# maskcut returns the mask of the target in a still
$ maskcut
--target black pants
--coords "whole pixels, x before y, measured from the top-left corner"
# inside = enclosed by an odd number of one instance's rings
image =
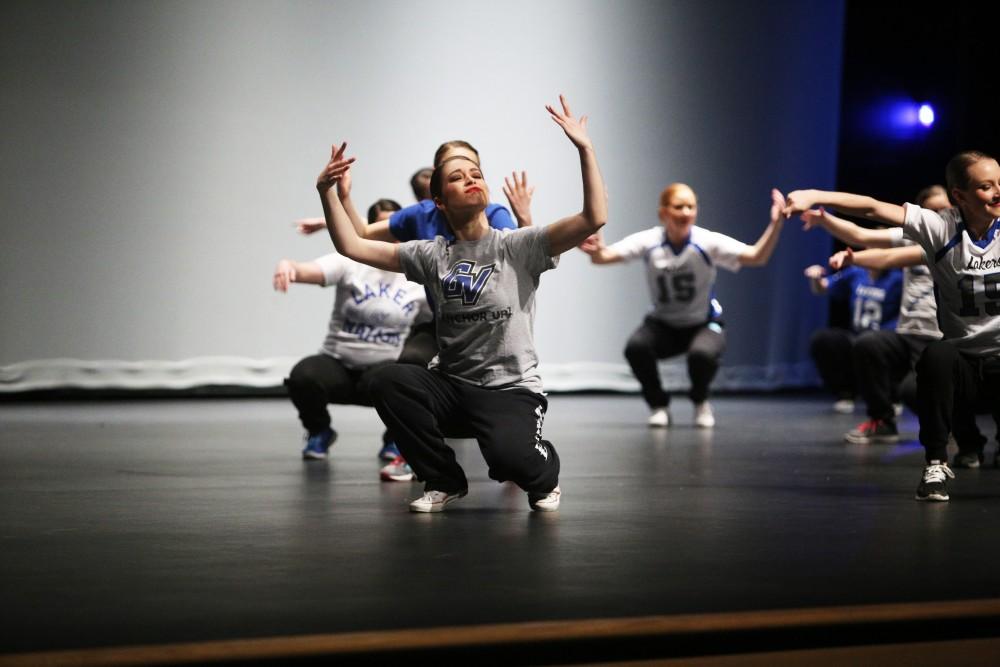
[[[542,424],[547,405],[546,397],[527,390],[497,390],[480,388],[415,365],[392,364],[379,369],[371,379],[375,406],[384,423],[395,436],[399,450],[428,490],[454,492],[466,489],[468,484],[464,471],[456,460],[455,453],[444,441],[444,437],[475,438],[489,469],[490,478],[501,482],[511,480],[527,492],[547,493],[557,486],[560,467],[559,457],[550,442],[541,439]]]
[[[890,330],[866,331],[854,340],[852,350],[854,376],[858,391],[866,403],[868,417],[892,423],[896,420],[892,403],[897,396],[916,413],[916,377],[913,369],[916,361],[930,340],[896,333]]]
[[[361,370],[348,368],[340,361],[323,353],[301,359],[292,369],[285,383],[292,401],[298,411],[300,420],[309,434],[313,435],[331,427],[331,421],[327,408],[327,404],[339,404],[372,405],[370,383],[373,373],[380,365],[371,366]],[[384,441],[392,440],[387,432],[383,437]]]
[[[725,347],[725,335],[717,325],[704,324],[692,327],[676,328],[647,316],[642,325],[630,336],[625,349],[625,356],[641,386],[644,399],[651,408],[667,407],[671,399],[663,389],[657,364],[658,360],[676,356],[686,352],[688,371],[691,382],[690,397],[697,404],[708,399],[710,384],[716,373]]]
[[[438,352],[436,337],[436,321],[432,320],[413,326],[398,357],[398,363],[412,364],[426,367]]]
[[[852,350],[855,334],[849,330],[836,328],[827,328],[815,331],[811,337],[810,352],[823,383],[839,399],[852,399],[857,392],[852,360]]]
[[[984,359],[961,354],[950,342],[942,340],[931,343],[926,347],[917,364],[918,403],[920,427],[919,438],[924,448],[927,461],[937,460],[943,462],[947,460],[946,446],[949,432],[953,432],[961,450],[965,452],[981,451],[985,440],[976,429],[974,436],[967,431],[970,421],[974,426],[977,407],[992,413],[996,419],[1000,408],[1000,358]]]

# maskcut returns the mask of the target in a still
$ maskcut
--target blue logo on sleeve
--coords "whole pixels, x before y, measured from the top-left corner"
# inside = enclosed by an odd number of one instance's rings
[[[475,262],[460,260],[454,264],[450,271],[442,280],[443,295],[447,299],[461,299],[463,305],[469,306],[476,305],[489,279],[495,271],[495,265],[491,264],[483,267],[477,271]]]

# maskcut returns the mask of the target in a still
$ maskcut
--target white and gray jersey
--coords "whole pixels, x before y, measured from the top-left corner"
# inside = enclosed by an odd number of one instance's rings
[[[983,240],[975,242],[969,235],[957,209],[947,209],[938,213],[912,204],[905,204],[904,235],[921,246],[934,281],[937,300],[939,324],[945,339],[952,341],[959,350],[972,356],[985,357],[1000,357],[1000,219],[994,220]]]
[[[934,283],[929,268],[924,264],[903,269],[903,284],[898,323],[895,330],[899,334],[932,340],[940,339],[942,335],[937,319],[937,309],[934,292]],[[889,231],[893,247],[915,246],[915,242],[904,238],[902,227],[893,227]]]
[[[413,323],[429,320],[431,316],[424,291],[419,285],[408,281],[399,273],[384,271],[367,266],[333,252],[313,260],[321,268],[324,278],[323,287],[336,285],[336,294],[328,330],[321,352],[342,361],[346,367],[364,368],[377,363],[396,361]]]
[[[696,226],[692,227],[688,239],[676,248],[669,242],[664,227],[659,226],[627,236],[609,247],[626,261],[642,257],[645,261],[648,283],[653,306],[652,316],[663,323],[677,327],[696,326],[721,317],[721,307],[713,295],[718,266],[735,272],[741,268],[740,257],[750,246],[723,234],[710,231]]]
[[[438,355],[428,366],[467,383],[494,389],[522,388],[541,393],[542,381],[537,369],[538,361],[533,339],[535,296],[542,272],[556,267],[558,258],[552,257],[544,227],[529,227],[516,230],[498,230],[490,228],[484,237],[476,241],[446,240],[442,236],[430,241],[412,241],[399,245],[400,263],[407,278],[428,288],[437,322]]]

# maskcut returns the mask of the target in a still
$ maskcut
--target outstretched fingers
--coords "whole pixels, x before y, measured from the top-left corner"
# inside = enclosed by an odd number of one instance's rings
[[[343,142],[341,145],[333,144],[330,158],[317,180],[317,186],[324,189],[329,188],[340,180],[348,170],[355,160],[355,157],[347,158],[343,157],[346,151],[347,143]]]
[[[771,220],[775,222],[785,219],[784,212],[786,205],[786,200],[780,191],[775,188],[771,190],[771,201],[772,199],[770,215]]]
[[[549,113],[551,118],[559,125],[574,144],[580,148],[592,146],[587,131],[587,117],[584,116],[578,119],[573,117],[570,107],[564,95],[560,94],[559,98],[560,100],[561,112],[551,105],[546,105],[546,109]]]

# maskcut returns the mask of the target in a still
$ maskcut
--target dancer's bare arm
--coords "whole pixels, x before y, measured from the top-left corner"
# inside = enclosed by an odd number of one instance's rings
[[[380,269],[401,272],[398,248],[397,244],[363,238],[359,236],[355,227],[334,190],[336,183],[349,169],[355,158],[344,158],[346,143],[333,146],[330,160],[321,172],[317,180],[317,189],[320,195],[328,230],[338,252],[354,260]]]
[[[607,220],[607,198],[603,179],[599,167],[593,145],[586,131],[587,116],[575,119],[564,96],[560,95],[561,112],[549,105],[545,106],[553,120],[562,128],[579,152],[583,185],[583,207],[580,212],[562,219],[547,226],[546,231],[552,256],[559,255],[579,245],[605,225]]]

